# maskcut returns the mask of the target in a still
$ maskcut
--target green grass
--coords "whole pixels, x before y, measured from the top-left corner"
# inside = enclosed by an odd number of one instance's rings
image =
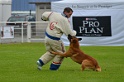
[[[57,71],[50,71],[49,68],[51,62],[50,62],[44,66],[43,67],[41,71],[37,70],[37,67],[36,62],[39,58],[41,55],[45,53],[45,48],[44,44],[40,43],[25,43],[21,44],[0,44],[0,82],[123,82],[124,80],[124,46],[81,46],[81,49],[86,53],[90,55],[96,59],[99,63],[102,69],[102,72],[97,72],[89,70],[81,71],[81,65],[78,64],[74,62],[69,58],[65,58],[59,70]],[[67,47],[66,47],[67,49],[69,48]]]

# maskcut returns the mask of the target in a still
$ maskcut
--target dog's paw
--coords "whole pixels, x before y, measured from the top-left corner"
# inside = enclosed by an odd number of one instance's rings
[[[55,55],[57,54],[53,51],[48,51],[52,54],[56,54]]]

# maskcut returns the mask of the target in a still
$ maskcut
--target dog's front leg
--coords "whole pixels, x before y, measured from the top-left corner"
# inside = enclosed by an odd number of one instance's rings
[[[67,52],[61,53],[63,52],[58,52],[50,51],[51,54],[58,55],[65,57],[70,57],[68,53]]]

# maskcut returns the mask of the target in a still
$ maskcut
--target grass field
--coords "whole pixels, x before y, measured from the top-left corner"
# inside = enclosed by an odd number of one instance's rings
[[[0,82],[123,82],[124,80],[124,46],[101,46],[82,46],[81,49],[86,53],[90,55],[96,59],[99,63],[102,69],[102,72],[97,72],[89,70],[81,71],[81,66],[78,64],[74,62],[69,58],[65,58],[59,70],[57,71],[50,71],[49,68],[51,62],[47,64],[44,66],[43,67],[41,71],[37,70],[37,67],[36,62],[41,55],[45,53],[45,48],[44,44],[40,43],[25,43],[21,44],[0,44]],[[67,49],[69,48],[67,47],[66,47]]]

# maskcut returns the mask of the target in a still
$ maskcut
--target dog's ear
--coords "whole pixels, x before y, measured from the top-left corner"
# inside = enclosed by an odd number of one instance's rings
[[[82,39],[83,38],[78,38],[78,41],[81,41]]]

